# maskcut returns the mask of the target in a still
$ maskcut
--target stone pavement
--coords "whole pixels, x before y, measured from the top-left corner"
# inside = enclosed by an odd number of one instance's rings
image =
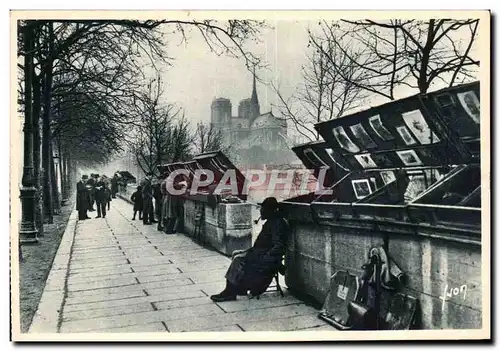
[[[96,212],[90,212],[91,220],[76,221],[76,210],[72,215],[57,254],[38,309],[30,329],[30,333],[56,332],[60,333],[103,332],[173,332],[208,331],[278,331],[301,330],[335,330],[317,317],[317,310],[304,304],[286,292],[284,298],[271,291],[262,295],[260,300],[239,296],[237,301],[214,303],[209,299],[209,295],[220,292],[225,286],[224,275],[231,259],[199,245],[184,235],[167,235],[156,230],[156,225],[143,225],[140,220],[131,221],[132,206],[123,200],[117,199],[111,203],[111,209],[105,219],[95,218]]]

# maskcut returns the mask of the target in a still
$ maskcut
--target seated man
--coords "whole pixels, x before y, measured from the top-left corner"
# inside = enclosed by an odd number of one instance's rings
[[[278,201],[273,197],[265,199],[261,204],[261,219],[266,220],[259,235],[256,240],[252,248],[245,251],[238,251],[233,254],[233,260],[226,274],[226,288],[221,293],[211,296],[211,299],[216,302],[236,300],[237,295],[246,295],[248,290],[254,296],[265,292],[279,268],[286,248],[286,241],[289,230],[287,223],[281,216],[278,210]]]

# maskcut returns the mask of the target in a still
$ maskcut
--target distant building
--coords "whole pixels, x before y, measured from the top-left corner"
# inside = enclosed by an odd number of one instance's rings
[[[217,98],[212,102],[211,109],[211,124],[223,133],[223,144],[230,147],[231,151],[231,157],[235,163],[244,165],[261,164],[287,164],[297,159],[291,150],[291,146],[287,139],[287,124],[285,119],[279,118],[273,115],[272,111],[261,114],[256,88],[256,80],[254,74],[253,81],[253,85],[251,97],[240,101],[238,108],[238,116],[232,116],[232,105],[229,99],[223,98]]]

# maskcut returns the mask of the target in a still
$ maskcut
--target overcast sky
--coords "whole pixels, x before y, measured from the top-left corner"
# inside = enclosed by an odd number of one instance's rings
[[[201,36],[193,34],[187,44],[176,45],[175,35],[169,47],[168,54],[174,58],[173,64],[163,76],[167,85],[166,92],[169,102],[174,102],[184,109],[188,118],[194,122],[210,120],[210,105],[214,97],[224,97],[230,99],[233,106],[233,115],[237,115],[238,102],[251,96],[252,82],[252,75],[247,69],[243,59],[236,59],[217,55],[211,52]],[[261,33],[262,44],[248,46],[254,53],[262,55],[268,65],[268,69],[258,71],[257,75],[264,81],[280,84],[283,91],[291,94],[300,80],[300,67],[305,61],[307,38],[307,28],[312,23],[304,21],[281,21],[268,23],[275,29],[266,29]],[[258,82],[257,91],[262,112],[269,111],[272,103],[276,102],[272,89]]]

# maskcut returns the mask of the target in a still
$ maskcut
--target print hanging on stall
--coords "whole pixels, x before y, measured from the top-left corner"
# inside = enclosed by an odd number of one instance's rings
[[[371,126],[374,131],[381,139],[386,141],[394,139],[394,137],[385,127],[382,123],[381,119],[379,115],[377,115],[369,118],[369,122]]]
[[[404,165],[407,166],[419,166],[423,164],[416,153],[415,150],[405,150],[403,151],[396,151],[396,152]]]
[[[480,103],[474,91],[469,91],[464,93],[458,93],[457,96],[462,106],[467,113],[473,120],[475,123],[480,124]]]
[[[411,135],[408,129],[404,126],[398,126],[400,127],[396,127],[396,129],[405,143],[407,144],[405,145],[413,145],[417,143],[416,141]]]
[[[307,159],[315,166],[317,167],[321,167],[325,166],[328,167],[328,166],[313,150],[309,148],[309,149],[304,150],[304,154]]]
[[[360,150],[358,146],[352,142],[352,141],[348,136],[343,128],[343,127],[340,126],[333,129],[333,133],[337,141],[342,148],[350,152],[355,153],[359,152]]]
[[[408,112],[402,114],[404,120],[406,124],[413,134],[417,138],[420,143],[425,145],[428,144],[435,143],[440,141],[436,134],[431,130],[420,110],[416,110]]]
[[[341,168],[346,171],[349,169],[343,166],[339,163],[336,160],[334,156],[333,150],[330,148],[325,148],[325,150],[328,155],[333,162]]]
[[[366,148],[373,148],[377,146],[377,145],[366,131],[362,125],[361,123],[351,126],[350,127],[351,131],[358,141]]]
[[[373,192],[372,191],[369,180],[367,179],[360,179],[358,180],[353,180],[351,181],[355,195],[357,199],[362,199],[371,194]]]
[[[370,154],[368,153],[364,154],[356,155],[354,156],[360,165],[364,168],[377,168],[377,165],[373,160]]]
[[[393,171],[381,171],[380,174],[383,181],[385,185],[389,184],[395,181],[396,181],[396,177]]]

